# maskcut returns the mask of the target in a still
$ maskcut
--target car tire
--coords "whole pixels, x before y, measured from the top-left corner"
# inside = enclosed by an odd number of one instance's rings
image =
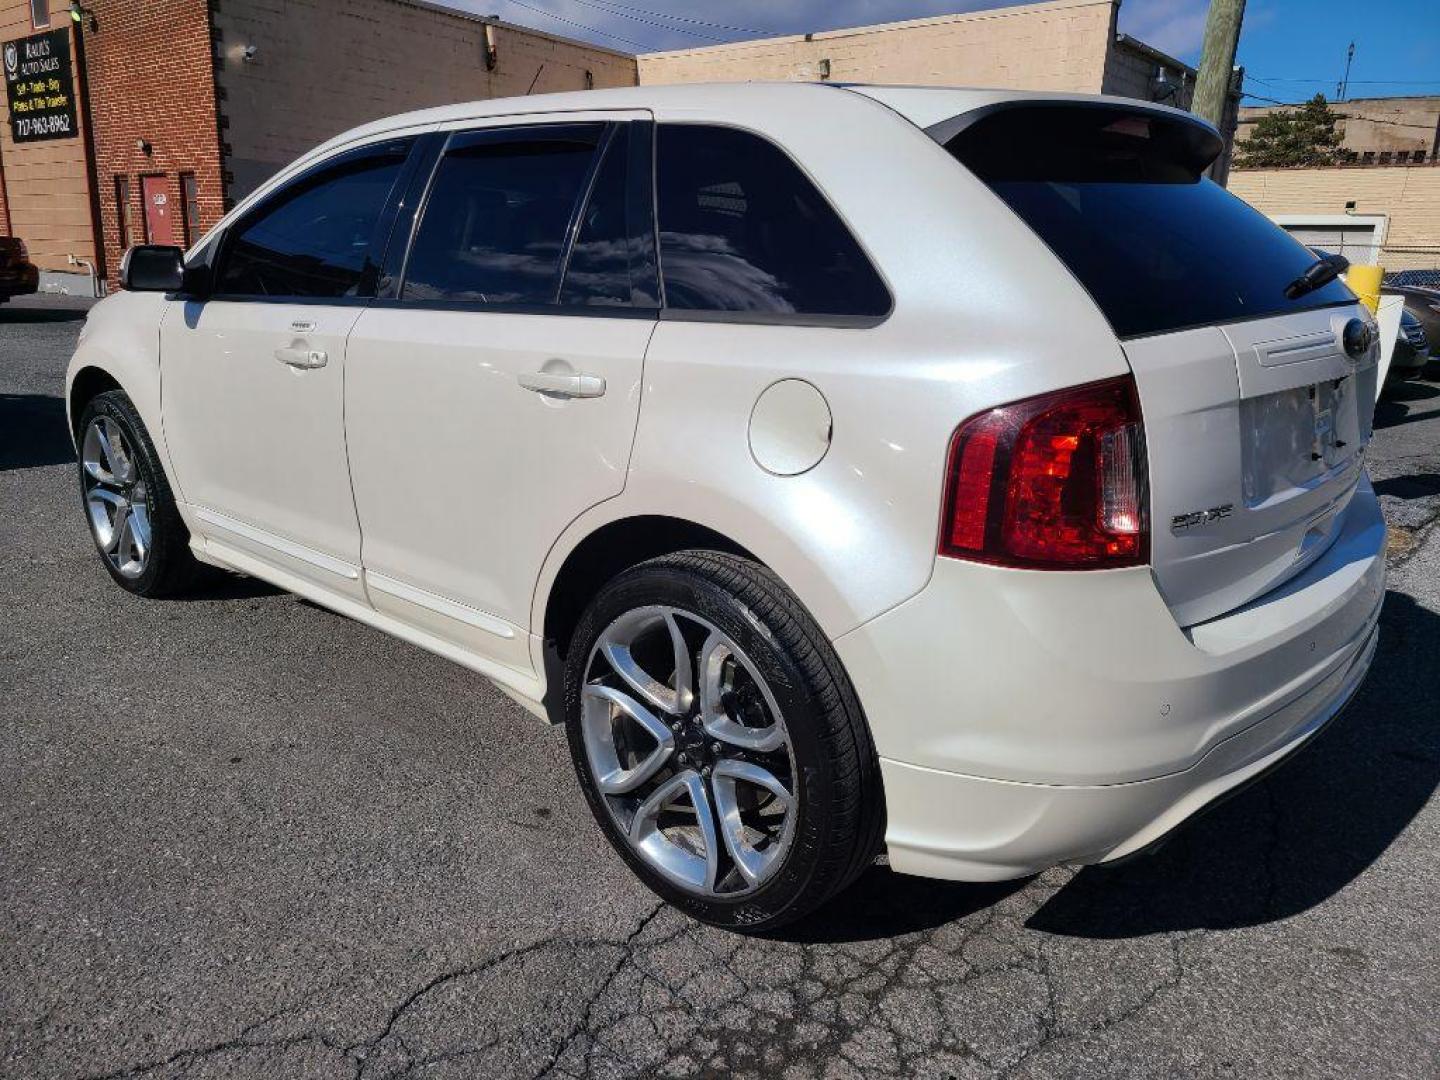
[[[695,549],[650,560],[620,574],[602,588],[582,615],[566,655],[565,714],[574,767],[597,822],[624,861],[660,897],[700,921],[749,933],[765,932],[801,918],[837,894],[875,861],[884,832],[884,810],[877,756],[857,697],[830,643],[793,594],[767,569],[744,557]],[[698,810],[710,814],[708,834]]]
[[[112,390],[97,395],[83,409],[78,426],[78,466],[82,507],[101,561],[115,582],[128,591],[144,597],[162,597],[185,591],[194,585],[203,569],[189,549],[190,534],[177,510],[173,496],[153,443],[130,398],[121,390]]]

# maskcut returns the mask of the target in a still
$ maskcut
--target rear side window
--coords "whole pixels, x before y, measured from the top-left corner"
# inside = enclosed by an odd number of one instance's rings
[[[999,111],[979,119],[948,140],[945,147],[984,182],[1036,232],[1090,293],[1119,337],[1130,337],[1263,317],[1354,300],[1347,286],[1337,280],[1292,301],[1285,297],[1285,287],[1314,262],[1316,256],[1251,207],[1201,175],[1221,147],[1213,133],[1187,121],[1094,106],[1026,106]]]
[[[659,126],[656,169],[661,268],[666,307],[683,311],[755,313],[764,315],[880,318],[887,314],[892,303],[885,285],[839,216],[795,163],[775,145],[757,135],[725,127],[677,124]]]
[[[453,140],[436,169],[406,269],[401,299],[500,304],[554,304],[559,288],[562,260],[574,215],[590,179],[605,124],[575,124],[521,132],[500,130],[473,133]]]
[[[410,140],[400,140],[349,154],[305,176],[265,200],[229,233],[217,279],[217,293],[233,296],[333,298],[365,295],[373,284],[375,232],[391,190],[399,176],[410,148]]]

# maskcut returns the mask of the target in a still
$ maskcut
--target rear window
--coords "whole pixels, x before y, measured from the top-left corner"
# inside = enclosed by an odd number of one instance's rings
[[[1089,292],[1119,336],[1130,337],[1269,316],[1351,301],[1354,295],[1338,280],[1290,301],[1284,289],[1315,260],[1315,255],[1254,209],[1201,175],[1221,146],[1211,131],[1190,122],[1106,107],[1046,105],[1004,109],[978,119],[948,140],[945,148],[1003,199],[1045,242]]]

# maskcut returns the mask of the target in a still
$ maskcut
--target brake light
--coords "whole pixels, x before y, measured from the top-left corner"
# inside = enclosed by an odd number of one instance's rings
[[[1031,398],[982,413],[964,421],[951,440],[940,554],[1006,566],[1063,569],[1110,568],[1143,564],[1149,557],[1143,424],[1133,379],[1127,376]]]

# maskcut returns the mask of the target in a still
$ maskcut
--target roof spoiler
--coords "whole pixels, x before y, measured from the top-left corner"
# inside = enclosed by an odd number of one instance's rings
[[[1220,154],[1225,143],[1216,129],[1196,116],[1174,109],[1121,100],[1041,99],[1011,100],[984,105],[943,120],[924,129],[927,134],[973,168],[983,161],[987,172],[1013,179],[1032,173],[1058,177],[1069,172],[1085,172],[1084,160],[1095,164],[1121,157],[1150,163],[1147,172],[1163,165],[1164,172],[1198,178]],[[1070,158],[1070,170],[1062,163]]]

